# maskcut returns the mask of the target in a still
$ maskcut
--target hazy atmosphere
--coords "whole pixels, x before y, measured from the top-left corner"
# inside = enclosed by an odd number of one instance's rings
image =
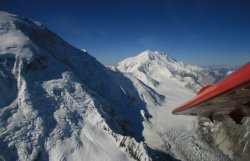
[[[193,64],[204,66],[211,65],[227,65],[240,66],[250,59],[250,20],[250,2],[246,0],[225,0],[221,1],[215,0],[192,0],[188,1],[184,0],[118,0],[55,0],[51,1],[45,0],[41,1],[19,0],[1,0],[0,10],[6,11],[23,16],[28,17],[43,23],[54,31],[64,39],[76,47],[85,49],[89,52],[105,65],[115,65],[120,61],[127,57],[134,56],[138,53],[148,49],[166,52],[177,59]]]

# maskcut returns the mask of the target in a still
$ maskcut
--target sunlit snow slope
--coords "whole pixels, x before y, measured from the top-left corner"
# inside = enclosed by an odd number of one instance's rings
[[[183,103],[191,98],[195,95],[193,91],[197,91],[206,80],[213,81],[217,78],[214,75],[210,74],[208,69],[190,65],[176,60],[166,54],[160,52],[147,50],[134,57],[128,58],[118,64],[117,69],[129,77],[134,77],[141,81],[145,84],[149,86],[160,95],[164,95],[165,99],[161,105],[153,106],[148,104],[147,108],[151,116],[143,123],[145,128],[143,133],[147,144],[162,151],[167,152],[178,159],[185,160],[228,160],[228,158],[221,153],[217,148],[211,146],[198,137],[197,130],[197,117],[175,116],[171,113],[172,109]]]
[[[183,131],[187,128],[197,132],[199,134],[190,134],[189,138],[197,137],[201,137],[202,142],[206,141],[211,147],[220,148],[214,151],[221,151],[232,160],[242,161],[246,161],[250,159],[250,145],[249,141],[250,135],[249,128],[250,122],[250,118],[245,118],[242,125],[237,125],[230,117],[226,117],[224,121],[211,123],[209,119],[199,118],[198,123],[196,122],[197,118],[188,116],[175,116],[171,115],[171,110],[191,98],[193,94],[188,90],[186,88],[190,89],[196,92],[202,86],[209,84],[213,84],[233,71],[236,68],[230,67],[214,67],[204,68],[187,64],[176,60],[164,53],[155,51],[145,51],[137,56],[126,59],[118,64],[118,69],[123,72],[132,75],[141,80],[146,84],[154,89],[158,93],[165,96],[167,98],[164,104],[158,108],[154,107],[149,108],[150,113],[153,113],[152,120],[154,124],[153,126],[166,131],[166,133],[161,131],[161,135],[166,136],[171,135],[171,139],[167,139],[169,143],[173,138],[177,139],[172,144],[179,150],[174,150],[173,154],[184,149],[188,155],[193,155],[190,151],[189,147],[194,147],[195,151],[200,151],[201,156],[202,156],[210,151],[202,148],[201,148],[199,144],[192,145],[192,142],[198,140],[195,139],[185,145],[185,140],[182,140],[178,148],[178,141],[182,139],[181,135],[185,135]],[[176,129],[180,129],[181,132],[175,134]],[[184,160],[190,160],[181,156],[179,156]],[[196,158],[193,160],[201,160],[202,157],[198,159]],[[150,140],[152,140],[153,136],[149,136]],[[209,154],[206,158],[213,156]],[[192,128],[193,123],[197,124]],[[159,141],[159,139],[155,139],[154,141]],[[169,127],[171,127],[171,133]]]
[[[157,160],[176,160],[165,153],[153,149],[146,145],[144,141],[143,130],[143,115],[148,113],[144,99],[151,100],[151,104],[159,104],[163,97],[139,81],[136,85],[142,87],[141,92],[144,93],[140,96],[131,80],[121,74],[113,72],[107,69],[94,58],[84,51],[75,48],[64,41],[40,23],[21,17],[3,12],[0,13],[0,105],[0,160],[20,160],[24,161],[31,160],[84,160],[88,161],[93,160],[112,160],[116,161],[121,160]]]
[[[120,63],[117,69],[115,68],[108,69],[85,51],[76,48],[67,43],[40,23],[18,16],[4,12],[0,12],[0,118],[0,160],[87,160],[107,160],[111,161],[142,160],[224,160],[228,159],[217,149],[213,148],[197,137],[197,119],[190,117],[174,116],[170,113],[173,108],[194,96],[193,91],[197,91],[202,85],[215,80],[217,75],[206,69],[180,62],[163,53],[158,52],[146,51],[135,57],[127,59]]]

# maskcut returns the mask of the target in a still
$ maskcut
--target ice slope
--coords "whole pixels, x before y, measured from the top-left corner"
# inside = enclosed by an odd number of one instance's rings
[[[117,69],[122,72],[127,76],[134,77],[134,78],[130,80],[137,79],[149,86],[157,93],[166,97],[164,101],[159,105],[151,105],[147,104],[147,108],[150,116],[145,118],[143,134],[148,145],[155,148],[170,154],[178,159],[185,160],[205,160],[209,161],[214,160],[229,160],[221,151],[209,144],[199,137],[198,132],[198,122],[196,117],[178,116],[172,115],[171,111],[176,107],[193,97],[196,94],[191,90],[198,90],[205,79],[206,74],[210,80],[216,80],[214,76],[208,73],[208,70],[197,66],[193,66],[176,60],[165,54],[160,52],[156,52],[147,50],[134,57],[128,58],[118,64]]]
[[[116,160],[157,160],[176,160],[165,153],[153,149],[144,143],[143,128],[143,114],[148,114],[145,101],[150,100],[151,104],[159,104],[163,98],[152,89],[146,86],[139,81],[135,83],[120,73],[115,73],[107,69],[94,58],[87,53],[70,45],[64,41],[54,33],[49,30],[43,25],[32,20],[4,12],[0,12],[0,114],[0,160],[7,160]],[[140,95],[136,89],[135,85],[142,88]]]

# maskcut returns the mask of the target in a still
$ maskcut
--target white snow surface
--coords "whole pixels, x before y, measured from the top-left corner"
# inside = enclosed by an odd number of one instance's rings
[[[198,85],[197,80],[199,79],[199,75],[196,73],[202,72],[204,69],[197,66],[193,66],[180,61],[178,61],[174,59],[168,55],[161,52],[147,50],[134,57],[128,58],[118,64],[118,69],[123,72],[129,73],[133,73],[137,78],[141,80],[145,83],[153,88],[153,87],[157,87],[160,81],[165,80],[174,79],[176,83],[177,82],[182,82],[183,86],[190,84],[191,85],[197,90],[202,86]],[[180,80],[178,81],[175,80]]]
[[[128,58],[118,64],[117,68],[126,75],[140,80],[145,84],[150,87],[158,94],[166,97],[160,105],[152,105],[148,104],[147,108],[151,116],[145,120],[143,133],[147,144],[157,149],[167,152],[176,158],[182,160],[205,160],[209,161],[214,160],[229,160],[219,150],[212,147],[198,137],[197,130],[197,117],[192,117],[176,115],[172,115],[172,110],[195,96],[194,92],[187,88],[186,84],[190,84],[197,89],[201,88],[201,83],[198,82],[202,76],[200,72],[206,71],[206,69],[197,66],[193,66],[176,60],[168,55],[161,52],[147,50],[134,57]]]
[[[143,126],[143,119],[140,112],[145,109],[145,103],[140,97],[129,79],[122,75],[117,76],[107,69],[94,58],[87,53],[68,44],[41,24],[32,20],[4,12],[0,12],[0,118],[0,160],[7,160],[100,160],[152,160],[159,154],[165,156],[169,155],[159,153],[145,144],[142,134]]]
[[[183,160],[228,160],[225,156],[197,138],[195,133],[196,119],[191,117],[174,116],[170,113],[172,109],[194,96],[193,92],[185,87],[189,82],[195,88],[199,88],[198,80],[200,76],[194,77],[201,68],[176,61],[170,57],[158,52],[147,51],[139,55],[137,60],[130,58],[119,64],[118,68],[114,71],[108,69],[87,53],[70,45],[40,23],[29,19],[4,12],[0,12],[0,124],[0,160],[18,160],[22,161],[31,160],[97,160],[121,161],[132,160],[176,160],[175,158]]]

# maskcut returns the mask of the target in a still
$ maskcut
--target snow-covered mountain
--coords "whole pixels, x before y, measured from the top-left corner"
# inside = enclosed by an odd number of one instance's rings
[[[119,63],[117,68],[121,71],[127,73],[131,73],[148,85],[152,87],[156,87],[161,81],[170,79],[175,80],[180,83],[184,86],[196,92],[204,85],[211,84],[222,78],[224,75],[218,71],[216,72],[208,68],[204,68],[197,66],[188,64],[181,61],[178,61],[166,54],[161,52],[147,50],[134,57],[128,58],[123,61]]]
[[[180,151],[180,149],[190,154],[193,152],[184,144],[188,144],[201,150],[200,154],[203,155],[209,151],[203,151],[198,145],[199,149],[195,146],[200,144],[190,141],[185,143],[185,142],[180,135],[189,136],[190,138],[197,137],[208,143],[208,145],[214,148],[219,148],[220,150],[216,150],[217,152],[221,150],[225,154],[233,160],[249,160],[249,151],[250,147],[248,142],[250,137],[249,128],[250,120],[246,118],[243,125],[236,125],[231,118],[227,117],[224,122],[216,122],[212,123],[207,119],[201,118],[193,120],[189,117],[185,116],[171,116],[170,110],[179,105],[185,100],[192,97],[192,93],[189,89],[195,91],[199,90],[203,85],[212,84],[234,71],[236,67],[200,67],[191,65],[178,61],[166,54],[161,52],[147,50],[134,57],[128,58],[118,64],[117,70],[121,71],[127,75],[131,75],[142,81],[160,94],[166,96],[166,101],[159,107],[166,107],[169,109],[150,107],[148,107],[153,119],[153,126],[159,129],[163,128],[165,131],[160,131],[161,139],[165,139],[170,145],[171,143],[169,135],[172,140],[174,138],[179,141],[172,143],[175,144],[179,143],[179,149],[172,152],[176,157],[176,151]],[[190,133],[185,127],[194,124],[196,125],[188,127],[198,133]],[[178,133],[177,129],[182,129],[182,134]],[[180,159],[187,160],[183,156],[179,156]],[[193,160],[202,160],[204,156],[203,157]],[[180,148],[185,146],[184,150]],[[211,155],[207,158],[211,159]],[[223,160],[225,159],[220,158],[219,160]],[[152,134],[150,138],[152,141]]]
[[[110,160],[123,160],[202,160],[206,161],[228,160],[228,158],[217,149],[204,142],[197,134],[197,118],[182,116],[172,116],[171,110],[194,96],[193,90],[197,90],[204,82],[214,81],[214,77],[209,75],[204,80],[203,68],[193,66],[177,61],[170,57],[158,52],[147,51],[138,56],[137,60],[130,58],[120,63],[117,68],[107,68],[86,52],[70,45],[40,23],[33,21],[29,19],[4,12],[0,12],[0,124],[0,160]]]
[[[126,77],[121,74],[113,72],[107,69],[94,58],[87,53],[70,45],[64,41],[54,33],[49,30],[43,25],[26,18],[21,17],[3,12],[0,12],[0,112],[0,160],[7,160],[117,160],[155,160],[156,157],[162,160],[175,160],[170,155],[153,149],[145,144],[143,133],[143,116],[148,113],[144,99],[150,100],[154,104],[159,104],[162,99],[162,97],[139,81],[135,84],[141,88],[142,95],[140,95],[132,82]]]
[[[143,123],[145,124],[144,133],[145,139],[147,144],[155,148],[167,151],[173,156],[182,160],[227,160],[228,158],[224,156],[220,150],[208,143],[204,141],[204,138],[200,137],[199,122],[196,117],[178,116],[173,116],[171,112],[174,108],[193,97],[196,94],[193,92],[198,90],[204,85],[214,83],[222,73],[215,73],[208,68],[204,68],[184,63],[185,62],[178,61],[166,54],[161,52],[147,50],[134,57],[128,58],[118,64],[117,68],[113,67],[111,69],[115,71],[119,71],[129,78],[133,77],[133,78],[141,81],[146,85],[152,88],[157,94],[165,96],[165,100],[160,105],[156,106],[148,105],[147,108],[151,116],[152,117]]]

